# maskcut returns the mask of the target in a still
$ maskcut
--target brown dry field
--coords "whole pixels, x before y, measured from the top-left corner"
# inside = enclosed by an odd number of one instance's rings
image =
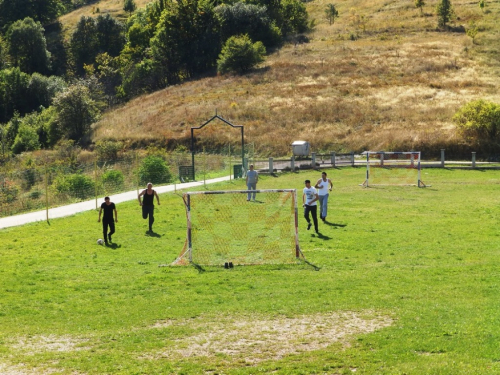
[[[436,0],[428,1],[421,12],[414,5],[413,0],[344,0],[336,3],[340,17],[330,26],[324,12],[329,0],[314,0],[306,5],[311,19],[316,23],[314,30],[307,35],[309,43],[289,43],[270,53],[265,62],[251,73],[241,76],[207,76],[136,98],[118,108],[110,109],[94,127],[94,140],[109,139],[122,141],[130,147],[143,147],[153,143],[173,148],[181,144],[189,147],[191,127],[199,126],[216,114],[236,125],[244,125],[245,142],[253,143],[257,153],[263,156],[285,156],[291,153],[290,144],[295,140],[308,140],[315,152],[360,152],[366,150],[405,151],[410,149],[423,151],[428,158],[437,157],[442,147],[455,154],[472,151],[457,132],[452,121],[453,114],[467,102],[480,98],[498,102],[499,66],[498,52],[495,45],[498,39],[499,27],[496,21],[500,12],[500,1],[487,1],[485,11],[481,10],[476,1],[452,0],[457,18],[452,24],[456,30],[444,32],[437,30]],[[198,145],[213,148],[231,143],[238,146],[241,132],[217,122],[196,133]],[[460,27],[468,28],[474,21],[480,31],[473,42]]]

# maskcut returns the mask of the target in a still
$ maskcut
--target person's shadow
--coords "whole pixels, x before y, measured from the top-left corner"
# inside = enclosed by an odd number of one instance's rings
[[[109,243],[105,245],[108,248],[114,249],[118,249],[121,248],[121,245],[114,243]]]
[[[336,227],[342,227],[342,228],[347,226],[347,224],[343,224],[330,222],[329,221],[325,219],[325,221],[323,221],[323,223],[329,226]]]
[[[145,235],[149,237],[161,238],[161,235],[152,231],[147,231],[146,230]]]

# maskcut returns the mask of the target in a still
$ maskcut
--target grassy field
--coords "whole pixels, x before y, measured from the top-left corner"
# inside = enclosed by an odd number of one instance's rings
[[[500,176],[498,171],[432,169],[424,170],[421,178],[432,187],[377,187],[366,189],[358,185],[364,181],[364,168],[327,169],[334,183],[327,223],[320,223],[320,236],[306,230],[305,219],[299,218],[301,247],[307,259],[321,268],[318,272],[308,265],[247,266],[230,269],[209,266],[202,274],[192,267],[158,267],[173,261],[181,251],[185,237],[185,212],[181,198],[175,194],[163,195],[156,213],[155,234],[149,236],[137,202],[119,203],[117,231],[111,248],[96,245],[102,231],[95,211],[60,219],[0,231],[0,374],[252,374],[261,373],[298,374],[491,374],[500,372],[498,345],[500,338],[498,195]],[[319,172],[262,176],[258,188],[303,188],[303,180],[320,178]],[[210,190],[245,188],[242,180],[209,186]]]

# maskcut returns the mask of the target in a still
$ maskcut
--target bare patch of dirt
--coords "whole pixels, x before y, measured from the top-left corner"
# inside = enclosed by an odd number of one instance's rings
[[[16,349],[24,351],[33,354],[45,351],[58,352],[67,352],[88,349],[82,345],[86,340],[82,339],[78,339],[68,336],[61,336],[49,335],[47,336],[41,335],[31,336],[21,338],[12,346]]]
[[[283,358],[288,355],[323,349],[335,342],[341,342],[347,347],[353,336],[372,332],[390,325],[394,322],[392,318],[370,311],[366,312],[339,312],[327,314],[304,315],[292,318],[287,317],[265,318],[247,318],[221,317],[208,321],[206,317],[189,321],[176,322],[171,320],[163,322],[158,322],[151,328],[160,329],[167,329],[171,327],[188,325],[197,333],[174,341],[174,346],[170,343],[165,350],[144,356],[144,358],[153,359],[160,357],[174,358],[197,357],[211,357],[223,354],[250,364],[254,364],[264,360]]]

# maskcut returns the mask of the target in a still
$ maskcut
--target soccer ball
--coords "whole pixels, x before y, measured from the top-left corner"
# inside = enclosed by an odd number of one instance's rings
[[[98,239],[97,242],[98,245],[103,245],[104,242],[103,239]]]

